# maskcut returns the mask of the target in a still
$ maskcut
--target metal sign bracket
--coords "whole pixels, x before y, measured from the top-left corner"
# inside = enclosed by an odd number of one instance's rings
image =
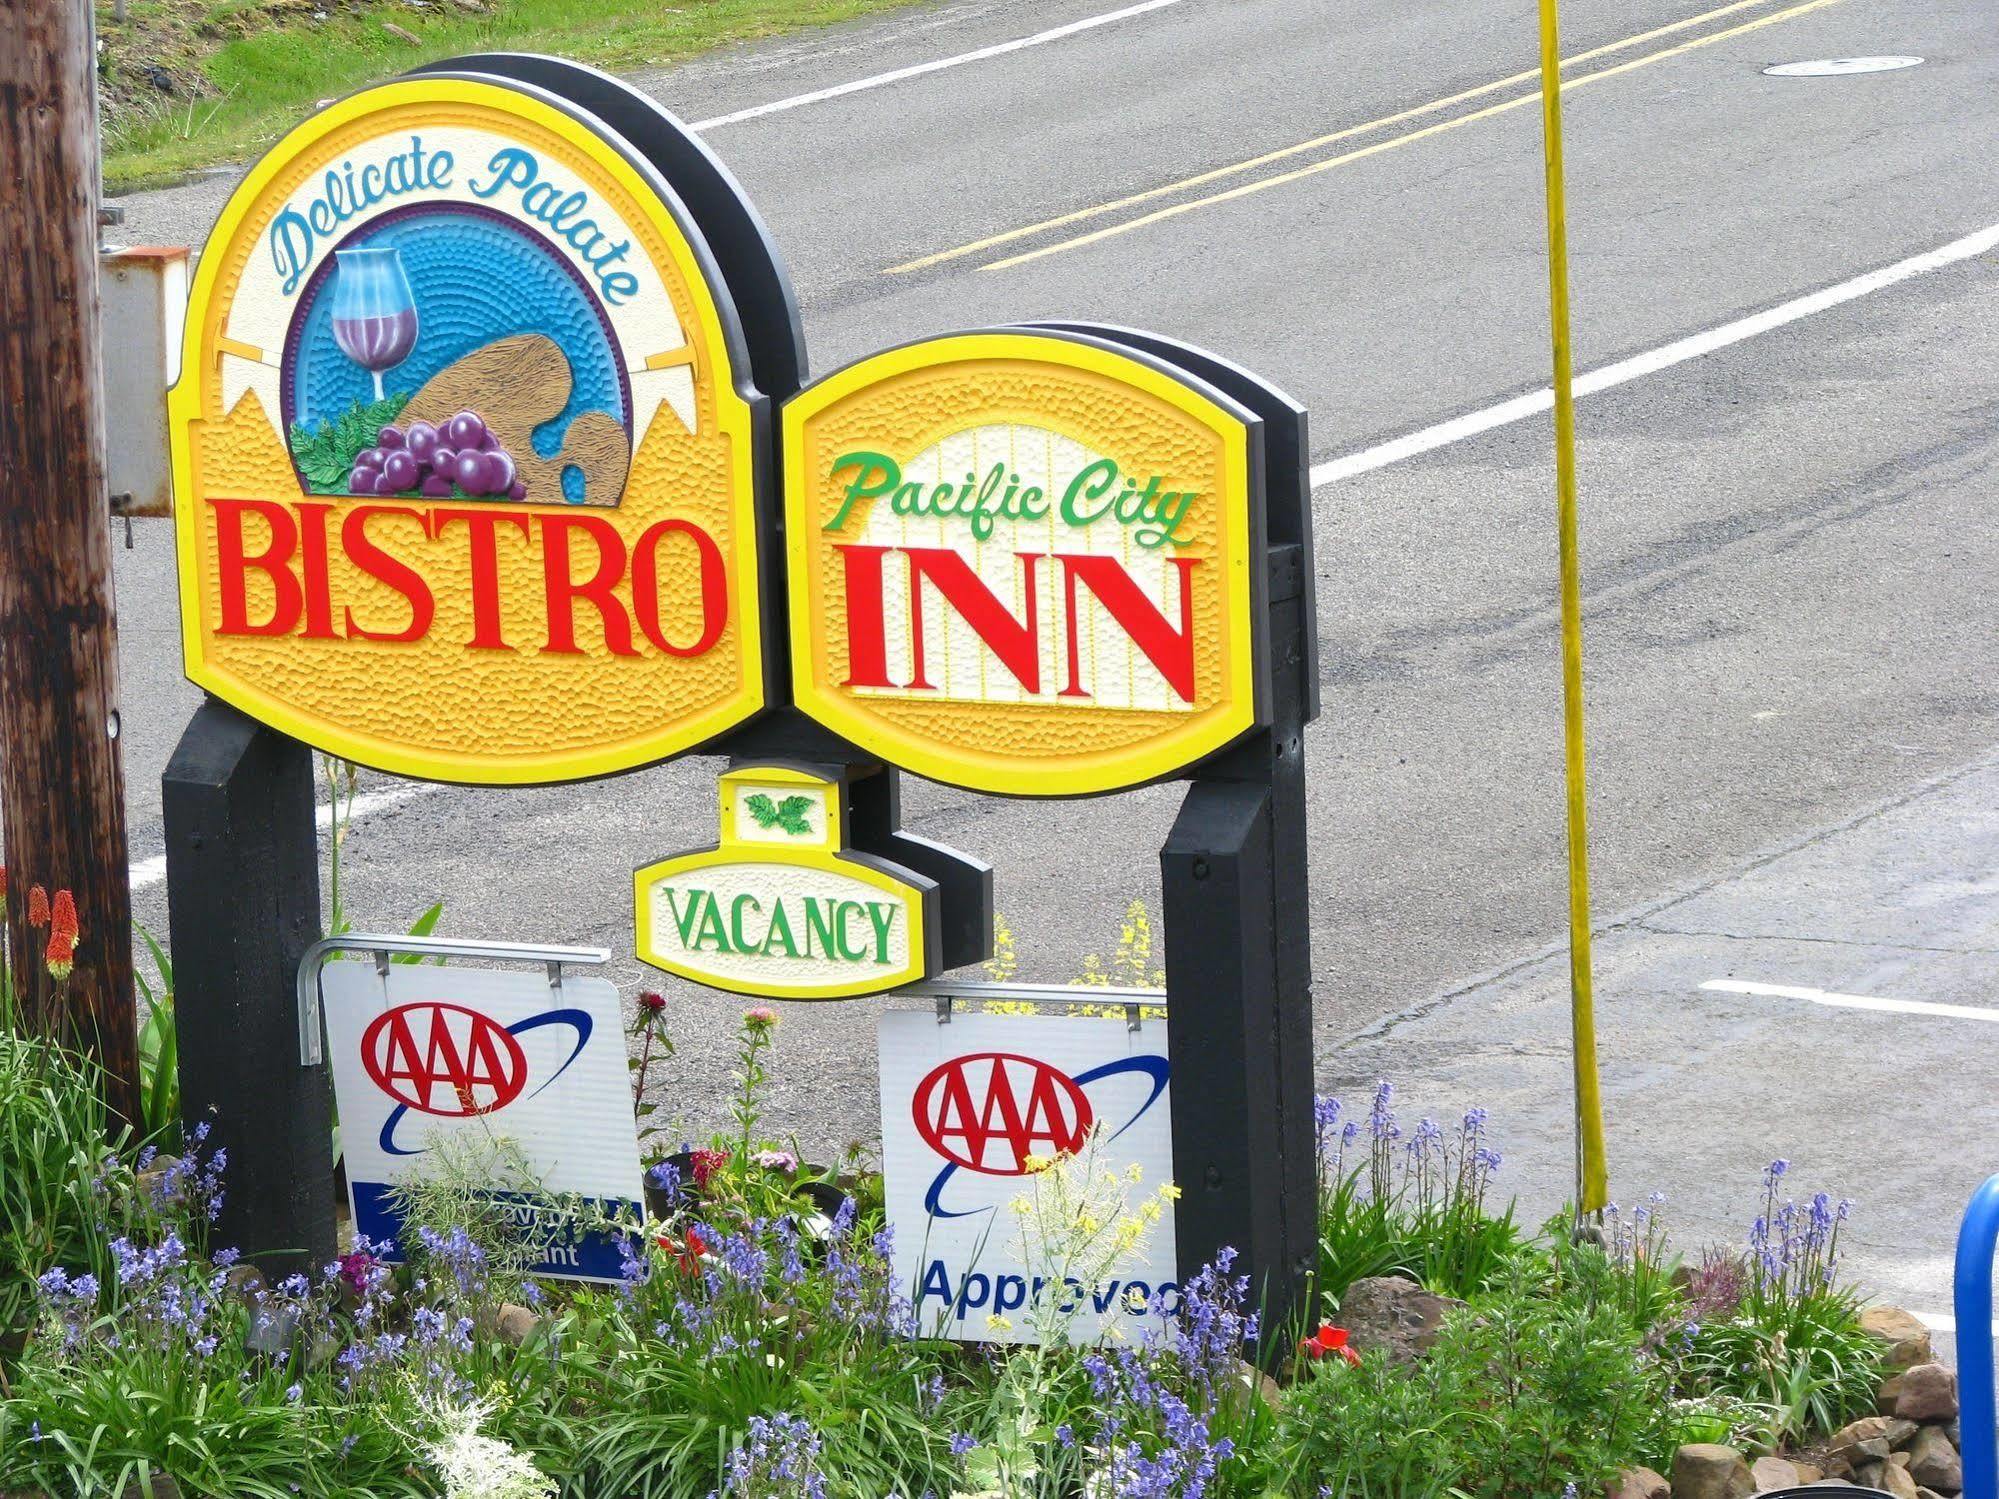
[[[297,981],[298,1044],[301,1067],[316,1067],[324,1064],[321,988],[321,974],[330,957],[339,952],[372,953],[378,975],[387,980],[394,956],[479,959],[498,963],[545,963],[551,990],[560,998],[565,966],[603,966],[611,955],[603,948],[509,943],[487,943],[460,939],[351,933],[320,940],[307,949],[298,967]]]

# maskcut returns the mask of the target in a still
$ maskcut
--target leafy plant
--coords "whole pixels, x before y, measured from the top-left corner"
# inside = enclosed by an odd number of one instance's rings
[[[1464,1298],[1502,1283],[1524,1248],[1511,1205],[1496,1213],[1489,1211],[1487,1198],[1502,1157],[1487,1144],[1485,1110],[1470,1110],[1452,1135],[1427,1118],[1405,1139],[1393,1105],[1393,1086],[1379,1083],[1366,1121],[1343,1119],[1343,1106],[1337,1098],[1320,1098],[1315,1117],[1320,1166],[1319,1291],[1336,1303],[1357,1279],[1383,1275],[1405,1275],[1438,1292]]]
[[[1586,1233],[1576,1233],[1577,1215],[1568,1208],[1545,1224],[1542,1237],[1551,1245],[1549,1293],[1593,1307],[1608,1306],[1620,1313],[1634,1332],[1655,1340],[1684,1323],[1686,1300],[1676,1281],[1681,1269],[1678,1257],[1670,1251],[1661,1207],[1665,1195],[1655,1192],[1627,1214],[1611,1203],[1599,1224],[1591,1224]]]
[[[1427,1357],[1409,1368],[1394,1367],[1369,1354],[1358,1368],[1323,1360],[1286,1397],[1284,1432],[1290,1448],[1289,1472],[1305,1490],[1366,1499],[1462,1495],[1482,1499],[1602,1492],[1606,1481],[1637,1454],[1655,1451],[1669,1398],[1663,1367],[1640,1356],[1639,1338],[1618,1309],[1547,1298],[1522,1278],[1501,1293],[1453,1314]]]
[[[141,1103],[140,1126],[146,1139],[164,1147],[178,1140],[181,1116],[173,966],[168,956],[148,929],[135,924],[135,929],[146,948],[155,971],[151,980],[135,965],[134,976],[144,1013],[138,1032]]]
[[[378,401],[357,401],[348,411],[331,420],[322,420],[315,429],[294,423],[289,436],[293,458],[311,493],[345,493],[356,454],[375,445],[380,428],[394,423],[409,399],[408,394],[392,394]]]
[[[1804,1203],[1780,1196],[1790,1163],[1779,1158],[1764,1170],[1764,1209],[1751,1226],[1746,1255],[1709,1255],[1689,1284],[1692,1305],[1678,1339],[1684,1383],[1696,1394],[1754,1404],[1763,1414],[1760,1441],[1772,1446],[1825,1434],[1872,1409],[1880,1375],[1880,1346],[1859,1327],[1860,1296],[1838,1282],[1839,1233],[1853,1206],[1819,1191]]]
[[[107,1116],[92,1065],[47,1039],[24,1036],[0,1027],[0,1373],[33,1323],[37,1300],[36,1278],[53,1265],[64,1264],[107,1275],[111,1264],[103,1198],[115,1185],[129,1190],[130,1179],[107,1144]]]

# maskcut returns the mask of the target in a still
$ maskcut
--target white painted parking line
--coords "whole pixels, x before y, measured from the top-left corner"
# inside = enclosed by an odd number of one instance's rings
[[[443,788],[433,783],[421,782],[356,794],[348,804],[349,821],[357,821],[379,812]],[[128,885],[135,892],[159,883],[166,875],[166,857],[161,854],[130,864]],[[330,828],[332,817],[331,806],[323,804],[316,807],[316,825],[322,833]]]
[[[1583,374],[1573,382],[1576,397],[1592,394],[1712,353],[1931,272],[1973,258],[1999,247],[1999,225],[1992,225],[1932,250]],[[1315,466],[1311,471],[1311,485],[1316,488],[1380,468],[1549,411],[1553,403],[1552,388],[1544,388]]]
[[[1184,0],[1146,0],[1117,10],[1078,20],[1031,35],[774,101],[693,123],[689,129],[705,131],[790,110],[1051,43],[1113,23],[1180,4]]]
[[[1798,999],[1830,1007],[1999,1023],[1999,1009],[1837,993],[1816,988],[1718,979],[1701,983],[1703,991]]]

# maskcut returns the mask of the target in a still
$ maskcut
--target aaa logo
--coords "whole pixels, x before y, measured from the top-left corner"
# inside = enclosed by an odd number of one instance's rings
[[[457,1005],[431,1002],[401,1006],[380,1016],[366,1029],[361,1044],[363,1065],[376,1085],[399,1103],[424,1113],[447,1117],[461,1117],[492,1112],[517,1099],[527,1080],[526,1056],[517,1040],[488,1016]]]
[[[980,1053],[949,1059],[924,1076],[911,1094],[913,1122],[919,1135],[945,1162],[925,1193],[924,1210],[935,1218],[959,1218],[993,1210],[989,1207],[949,1208],[943,1200],[948,1185],[960,1169],[990,1176],[1023,1176],[1028,1156],[1077,1153],[1097,1128],[1106,1144],[1117,1139],[1160,1100],[1169,1082],[1169,1066],[1164,1056],[1140,1055],[1110,1061],[1073,1076],[1040,1059],[1009,1053]],[[1107,1117],[1092,1103],[1088,1090],[1093,1084],[1134,1073],[1148,1085],[1144,1099],[1127,1113],[1119,1105],[1117,1117]]]
[[[558,1079],[580,1055],[593,1029],[590,1015],[579,1009],[554,1009],[505,1027],[482,1012],[447,1002],[427,1001],[403,1005],[382,1014],[369,1024],[360,1041],[361,1062],[369,1077],[396,1105],[382,1123],[380,1146],[390,1156],[420,1153],[395,1143],[396,1128],[411,1110],[439,1118],[467,1118],[494,1113],[524,1096],[532,1097]],[[532,1070],[519,1036],[549,1024],[571,1028],[576,1040],[567,1057],[528,1093]]]
[[[1028,1157],[1076,1153],[1081,1147],[1095,1118],[1089,1101],[1075,1081],[1046,1062],[1015,1054],[991,1053],[955,1058],[937,1067],[918,1084],[912,1100],[916,1131],[939,1155],[967,1169],[987,1175],[1023,1175]]]

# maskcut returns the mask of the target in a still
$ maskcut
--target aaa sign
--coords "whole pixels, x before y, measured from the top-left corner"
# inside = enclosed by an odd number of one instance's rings
[[[1021,330],[944,337],[867,359],[800,393],[783,413],[794,697],[807,712],[885,760],[939,781],[1018,796],[1104,792],[1170,775],[1228,743],[1258,721],[1253,567],[1260,564],[1250,416],[1190,377],[1102,341]]]
[[[763,701],[753,533],[753,391],[741,390],[725,295],[710,283],[701,235],[607,126],[547,95],[494,80],[428,78],[370,88],[323,110],[286,137],[237,188],[208,243],[191,295],[183,367],[171,404],[184,655],[193,682],[316,747],[399,773],[471,783],[539,782],[610,773],[681,752],[750,715]]]

